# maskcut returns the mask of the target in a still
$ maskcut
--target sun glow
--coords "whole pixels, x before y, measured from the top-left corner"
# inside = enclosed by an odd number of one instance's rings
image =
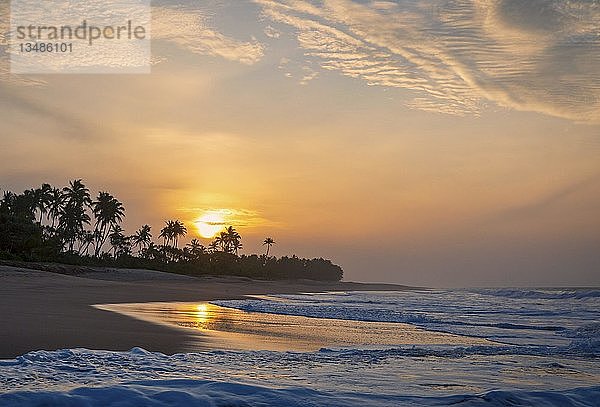
[[[208,305],[206,304],[198,304],[196,308],[196,318],[202,322],[206,322],[207,321],[209,316],[208,309]]]
[[[194,223],[201,237],[209,239],[212,238],[225,227],[225,217],[222,211],[211,210],[204,213],[201,217],[197,219]]]
[[[210,322],[214,316],[214,312],[213,308],[216,308],[206,303],[202,303],[194,307],[193,318],[194,316],[195,327],[201,330],[209,329]]]

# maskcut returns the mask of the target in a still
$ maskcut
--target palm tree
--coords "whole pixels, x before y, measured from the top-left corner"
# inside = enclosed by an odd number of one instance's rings
[[[22,209],[26,209],[33,214],[35,220],[35,211],[38,206],[39,196],[34,189],[29,189],[24,191],[22,195],[18,196],[22,198],[20,204],[24,205]]]
[[[89,247],[97,240],[97,232],[83,231],[83,234],[81,238],[82,243],[79,249],[79,255],[83,254],[87,256]]]
[[[111,246],[113,247],[113,253],[114,259],[124,254],[129,254],[130,251],[129,238],[124,235],[123,230],[120,225],[113,225],[109,237]]]
[[[218,251],[219,246],[219,242],[215,238],[208,246],[208,250],[212,253],[214,253]]]
[[[273,238],[269,237],[267,237],[262,244],[267,246],[266,255],[264,256],[268,257],[269,255],[270,250],[271,246],[275,244],[275,242]]]
[[[158,246],[157,246],[152,242],[150,242],[147,247],[144,248],[140,250],[140,257],[144,259],[153,260],[159,259],[160,255],[160,250]]]
[[[178,248],[178,242],[180,237],[184,237],[187,233],[187,229],[184,224],[180,221],[179,220],[175,220],[172,224],[172,234],[175,248]]]
[[[99,239],[96,243],[95,252],[95,256],[98,257],[101,249],[105,242],[110,232],[111,228],[121,223],[123,219],[125,210],[121,202],[107,192],[100,192],[97,198],[97,200],[92,203],[93,212],[96,222],[94,227],[95,231],[98,231]]]
[[[84,224],[89,224],[90,218],[86,210],[92,203],[89,190],[83,183],[81,179],[71,181],[68,187],[63,188],[65,202],[61,210],[59,217],[59,228],[63,241],[68,244],[69,249],[72,253],[75,241],[83,236]]]
[[[170,245],[171,240],[174,239],[174,226],[173,228],[174,222],[172,221],[166,221],[166,226],[160,231],[159,238],[163,238],[163,246],[167,246]]]
[[[206,248],[196,239],[192,239],[185,249],[187,249],[188,253],[189,253],[191,258],[195,260],[199,259],[202,255],[206,253]]]
[[[66,203],[69,204],[75,203],[84,206],[91,206],[92,202],[90,195],[89,190],[83,183],[81,179],[77,179],[79,180],[70,181],[70,185],[62,189],[65,195]]]
[[[234,240],[232,243],[232,248],[235,252],[236,256],[238,255],[239,249],[240,251],[243,247],[243,245],[240,240]]]
[[[215,236],[214,242],[216,247],[220,247],[223,252],[228,252],[228,245],[227,236],[226,232],[222,231],[216,238]]]
[[[8,211],[12,211],[16,197],[16,194],[8,190],[4,192],[3,197],[0,204],[0,207]]]
[[[150,245],[152,237],[151,231],[151,227],[148,225],[143,225],[131,238],[133,243],[133,247],[139,247],[139,252]]]
[[[1,207],[13,215],[30,221],[35,221],[35,215],[33,210],[34,202],[34,198],[31,191],[26,191],[22,194],[18,195],[9,191],[5,191]]]
[[[39,223],[42,224],[43,216],[48,212],[49,206],[52,198],[51,194],[52,192],[52,188],[49,184],[45,183],[39,188],[34,190],[32,190],[35,201],[34,204],[35,205],[34,209],[39,211]]]
[[[59,188],[52,188],[48,195],[48,216],[50,220],[51,218],[51,223],[50,227],[54,229],[56,222],[59,218],[65,199],[65,197]]]
[[[61,238],[68,245],[69,251],[73,252],[74,245],[77,239],[81,237],[84,230],[84,224],[90,224],[90,217],[86,212],[84,207],[71,203],[61,208],[58,227]]]
[[[238,254],[238,250],[242,248],[241,239],[241,235],[230,225],[225,232],[225,238],[226,242],[227,252],[231,252],[235,251],[236,255]]]

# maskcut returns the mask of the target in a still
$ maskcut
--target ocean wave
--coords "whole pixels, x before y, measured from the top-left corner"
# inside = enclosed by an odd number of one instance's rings
[[[463,347],[441,346],[407,346],[388,349],[323,349],[317,352],[215,351],[166,355],[135,348],[128,352],[93,351],[84,349],[31,352],[11,360],[0,361],[0,406],[225,406],[286,405],[290,406],[421,405],[507,405],[592,406],[600,395],[595,378],[598,374],[597,361],[571,357],[567,348],[532,346],[477,346]]]
[[[535,324],[521,324],[506,322],[470,322],[430,316],[425,313],[413,313],[388,309],[356,308],[349,309],[347,306],[315,304],[309,303],[299,305],[267,300],[225,300],[210,302],[215,305],[242,310],[248,312],[271,313],[275,314],[316,318],[351,320],[369,322],[379,322],[406,323],[421,326],[436,325],[438,331],[440,326],[451,326],[482,327],[513,330],[561,331],[568,329],[563,326]],[[363,304],[366,302],[353,302]],[[454,333],[451,330],[446,332]]]
[[[600,329],[579,331],[584,326],[600,318],[600,290],[592,289],[521,289],[503,288],[497,289],[441,290],[385,292],[356,292],[277,295],[237,300],[213,301],[215,305],[247,311],[306,317],[388,323],[407,323],[432,331],[482,338],[509,345],[546,345],[563,346],[571,343],[572,349],[580,349],[587,354],[596,353]]]
[[[158,407],[167,406],[286,406],[294,407],[317,406],[402,406],[483,406],[536,405],[568,407],[573,406],[594,406],[600,396],[600,387],[583,387],[558,391],[519,391],[497,390],[479,394],[463,394],[444,396],[420,396],[366,393],[322,392],[303,387],[276,388],[242,384],[234,382],[221,382],[201,380],[154,380],[150,381],[135,381],[112,386],[96,387],[82,387],[63,392],[40,391],[15,392],[0,394],[0,405],[8,407],[69,406],[107,407],[148,406]]]
[[[571,344],[567,347],[575,352],[600,355],[600,323],[591,323],[575,329],[568,330],[562,333],[564,336],[572,339]]]
[[[491,289],[471,290],[479,294],[516,299],[577,299],[600,298],[600,290],[592,289],[538,289],[534,290],[514,289],[505,288],[501,289]]]
[[[450,346],[403,346],[384,349],[338,349],[322,348],[319,352],[342,358],[352,358],[362,360],[372,360],[396,357],[415,357],[462,358],[470,356],[532,356],[551,357],[555,356],[566,357],[579,357],[600,358],[600,341],[587,339],[585,340],[576,340],[565,346],[555,346],[533,345],[522,346],[514,345],[498,345]]]
[[[287,303],[277,301],[245,299],[247,300],[230,300],[212,301],[211,304],[229,308],[233,308],[249,312],[273,313],[282,315],[299,316],[318,318],[353,320],[371,322],[427,323],[435,323],[442,322],[423,313],[409,313],[385,309],[371,308],[354,308],[350,310],[347,306],[343,305],[325,304],[316,302],[303,304]]]

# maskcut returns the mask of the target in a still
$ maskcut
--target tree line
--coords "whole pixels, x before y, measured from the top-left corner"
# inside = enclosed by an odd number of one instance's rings
[[[267,250],[264,254],[240,255],[239,251],[243,248],[242,237],[232,225],[224,229],[205,247],[197,238],[180,248],[180,243],[187,235],[187,229],[181,220],[167,220],[158,233],[158,242],[154,242],[152,227],[144,224],[131,235],[127,235],[122,227],[125,216],[125,209],[122,203],[110,193],[101,191],[94,198],[82,180],[69,181],[69,186],[58,188],[46,183],[18,194],[10,191],[5,191],[0,202],[0,259],[45,262],[55,262],[78,265],[146,268],[191,275],[235,275],[268,279],[308,279],[330,281],[339,281],[343,276],[342,268],[325,259],[302,259],[296,256],[284,256],[280,258],[270,256],[270,249],[276,243],[272,237],[265,238],[263,244]]]

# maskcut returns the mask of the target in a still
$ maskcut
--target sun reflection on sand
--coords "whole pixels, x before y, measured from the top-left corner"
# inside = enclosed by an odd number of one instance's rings
[[[197,312],[197,317],[202,320],[206,320],[208,316],[208,305],[206,304],[200,304],[196,306]]]
[[[198,325],[202,326],[209,322],[211,315],[208,310],[208,304],[204,303],[202,304],[198,304],[196,307],[197,311],[196,313],[196,317]]]
[[[155,317],[162,319],[164,321],[168,321],[181,327],[197,329],[203,331],[208,331],[214,328],[214,324],[218,322],[219,318],[219,313],[217,307],[207,303],[178,303],[176,310],[168,307],[163,307],[160,313],[156,313]]]
[[[192,337],[189,344],[192,349],[208,348],[221,349],[270,350],[285,351],[312,351],[329,346],[347,347],[362,346],[390,346],[411,344],[454,345],[490,345],[494,343],[478,338],[474,338],[424,330],[407,324],[312,318],[297,316],[249,312],[236,309],[223,307],[208,303],[180,303],[117,304],[95,306],[99,308],[121,313],[142,320],[178,327],[187,331]],[[194,337],[193,330],[200,336]]]

